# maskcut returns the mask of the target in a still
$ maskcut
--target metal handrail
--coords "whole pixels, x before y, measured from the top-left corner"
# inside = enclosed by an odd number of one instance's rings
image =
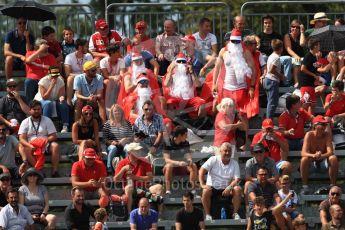
[[[293,0],[291,1],[249,1],[242,4],[240,13],[242,17],[243,16],[244,8],[249,5],[264,4],[302,4],[319,4],[338,3],[344,3],[345,1],[345,0],[308,0],[309,1],[304,0],[300,1]]]

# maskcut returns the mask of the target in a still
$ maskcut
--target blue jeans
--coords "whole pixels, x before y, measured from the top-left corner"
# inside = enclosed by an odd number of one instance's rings
[[[35,80],[28,78],[26,78],[24,84],[24,89],[27,101],[29,103],[33,100],[35,96],[38,91],[38,84],[39,80]]]
[[[279,97],[279,82],[266,78],[264,78],[263,87],[266,91],[267,97],[267,108],[266,117],[269,118],[273,118],[274,116],[275,111],[278,105]]]
[[[112,162],[113,158],[120,155],[124,157],[126,156],[126,154],[123,147],[121,148],[119,148],[114,145],[109,145],[107,148],[108,155],[107,156],[107,169],[110,171],[116,170],[112,168]]]
[[[284,75],[286,78],[284,82],[285,87],[286,86],[290,86],[290,84],[292,81],[292,58],[289,56],[280,56],[280,61],[283,67]]]
[[[62,122],[64,125],[69,124],[69,108],[66,102],[60,103],[59,101],[55,101],[56,105],[56,108],[58,116],[61,118]],[[54,101],[48,100],[41,100],[42,105],[43,115],[48,117],[51,118],[52,118],[52,114],[54,103],[51,103]]]

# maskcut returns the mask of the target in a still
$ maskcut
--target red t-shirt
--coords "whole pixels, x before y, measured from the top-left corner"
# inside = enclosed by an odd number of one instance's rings
[[[280,161],[281,160],[280,151],[280,147],[278,143],[270,140],[266,140],[266,139],[262,141],[262,143],[268,150],[269,151],[264,154],[269,157],[270,157],[276,162]],[[259,142],[263,135],[263,132],[261,131],[254,135],[252,142],[252,146]],[[280,132],[274,131],[274,132],[281,141],[287,142]]]
[[[48,42],[47,44],[49,45],[48,52],[54,56],[54,57],[58,57],[62,51],[60,44],[58,41],[53,41],[55,42]]]
[[[99,160],[95,160],[95,161],[93,165],[94,166],[88,167],[85,165],[84,160],[80,160],[82,161],[75,162],[72,167],[71,174],[71,176],[75,176],[79,177],[79,181],[82,182],[86,182],[90,180],[91,179],[97,180],[97,182],[100,178],[108,176],[107,175],[106,168],[103,162]],[[99,188],[90,187],[85,188],[86,191],[95,191]]]
[[[338,114],[345,113],[345,95],[343,92],[341,95],[341,99],[333,102],[329,108],[327,110],[325,114],[325,116],[331,117]],[[326,97],[325,103],[329,103],[331,99],[332,94],[328,94]]]
[[[95,33],[91,35],[89,46],[90,51],[91,50],[95,50],[97,52],[102,53],[106,53],[106,48],[111,44],[116,44],[121,42],[123,38],[121,36],[117,31],[113,30],[111,30],[110,33],[110,35],[106,37],[102,37],[100,33],[98,32]]]
[[[143,161],[138,160],[137,163],[137,165],[135,166],[130,162],[128,157],[119,162],[117,166],[115,171],[115,175],[117,175],[123,167],[127,165],[131,165],[132,169],[132,175],[139,176],[145,176],[148,174],[146,173],[152,172],[152,168],[151,165]],[[147,187],[149,183],[149,182],[138,181],[134,181],[134,185],[137,187]],[[124,183],[125,186],[127,183],[127,173],[124,173],[122,180]]]
[[[289,135],[285,138],[296,139],[304,138],[305,133],[304,130],[304,124],[312,119],[312,115],[310,114],[302,108],[300,108],[296,117],[294,117],[287,111],[283,112],[280,116],[278,122],[279,128],[284,128],[286,131],[291,129],[292,127],[294,130],[294,135]]]
[[[229,142],[231,143],[235,137],[235,130],[227,131],[222,130],[219,126],[218,124],[223,120],[226,124],[232,124],[237,123],[238,120],[236,116],[234,117],[233,121],[224,113],[223,112],[219,112],[216,117],[215,122],[215,129],[214,142],[214,146],[219,146],[223,143],[225,142]]]
[[[47,55],[36,59],[32,62],[30,63],[26,63],[26,78],[34,79],[35,80],[39,80],[48,74],[48,70],[50,66],[57,66],[57,64],[56,60],[54,56],[50,54]],[[37,51],[27,51],[26,55],[24,56],[27,58],[31,56],[32,54],[36,52]]]

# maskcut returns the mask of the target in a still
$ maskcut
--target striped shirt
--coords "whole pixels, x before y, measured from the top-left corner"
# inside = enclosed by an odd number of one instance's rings
[[[107,121],[104,125],[102,131],[103,131],[103,135],[105,142],[114,140],[118,141],[124,138],[133,137],[133,129],[131,124],[127,121],[125,121],[125,124],[120,127],[115,126],[110,124],[110,121]]]

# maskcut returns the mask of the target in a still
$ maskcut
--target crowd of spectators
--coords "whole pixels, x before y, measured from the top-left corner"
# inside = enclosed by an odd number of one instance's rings
[[[200,20],[197,33],[184,35],[177,33],[177,23],[171,19],[164,20],[164,31],[154,39],[147,35],[148,25],[142,20],[135,24],[135,35],[130,39],[110,27],[103,18],[95,22],[96,31],[89,40],[75,39],[73,29],[64,27],[62,41],[56,38],[54,28],[45,26],[36,40],[25,28],[26,18],[18,18],[16,28],[6,35],[4,48],[6,83],[6,95],[0,99],[0,229],[23,228],[33,228],[34,222],[55,230],[57,217],[49,212],[48,190],[41,183],[45,177],[59,177],[60,147],[57,141],[57,134],[71,131],[73,163],[71,171],[72,201],[65,211],[65,222],[68,229],[90,229],[89,217],[96,219],[95,229],[105,229],[109,207],[117,201],[129,212],[130,229],[157,229],[158,220],[163,218],[163,197],[174,196],[172,182],[175,175],[189,175],[190,190],[182,195],[183,207],[176,214],[176,229],[205,229],[205,221],[216,219],[248,219],[247,229],[270,229],[273,225],[280,229],[307,229],[303,214],[298,212],[298,196],[291,188],[293,165],[289,158],[289,151],[299,151],[301,157],[299,170],[302,180],[301,195],[310,194],[308,182],[310,172],[329,172],[329,198],[320,204],[320,217],[323,229],[344,229],[344,204],[341,188],[336,185],[339,165],[332,142],[332,128],[342,126],[345,115],[344,72],[344,55],[332,51],[322,52],[319,41],[310,36],[311,30],[305,31],[302,23],[297,19],[291,20],[290,31],[282,35],[273,30],[274,17],[268,15],[262,18],[263,31],[256,34],[246,28],[244,16],[234,17],[234,29],[224,35],[225,45],[218,44],[216,36],[211,33],[211,20],[205,17]],[[186,125],[177,124],[175,118],[182,119],[185,123],[206,118],[211,119],[215,129],[213,155],[200,166],[194,161],[188,140],[189,132]],[[259,89],[267,94],[267,112],[259,130],[250,141],[248,137],[249,121],[259,114]],[[300,92],[284,97],[286,110],[277,117],[276,111],[279,104],[281,86],[298,88]],[[164,186],[153,181],[154,161],[157,157],[163,160]],[[247,160],[242,176],[239,164],[234,158],[238,151],[250,151],[253,157]],[[318,12],[310,23],[316,29],[326,26],[329,20],[324,12]],[[24,95],[21,96],[13,70],[25,70]],[[121,194],[115,194],[108,186],[107,175],[116,184],[121,184]],[[51,156],[51,174],[47,175],[43,170],[47,153]],[[325,110],[325,116],[315,114],[319,97]],[[10,181],[21,178],[22,185],[18,191],[12,189]],[[194,197],[201,197],[203,211],[193,205]],[[100,209],[95,210],[86,200],[97,199]],[[305,123],[311,123],[310,130],[305,132]],[[15,160],[17,151],[20,156],[19,165]],[[103,135],[104,149],[99,134],[100,130]],[[331,94],[325,95],[330,86]],[[341,24],[343,19],[335,22]]]

